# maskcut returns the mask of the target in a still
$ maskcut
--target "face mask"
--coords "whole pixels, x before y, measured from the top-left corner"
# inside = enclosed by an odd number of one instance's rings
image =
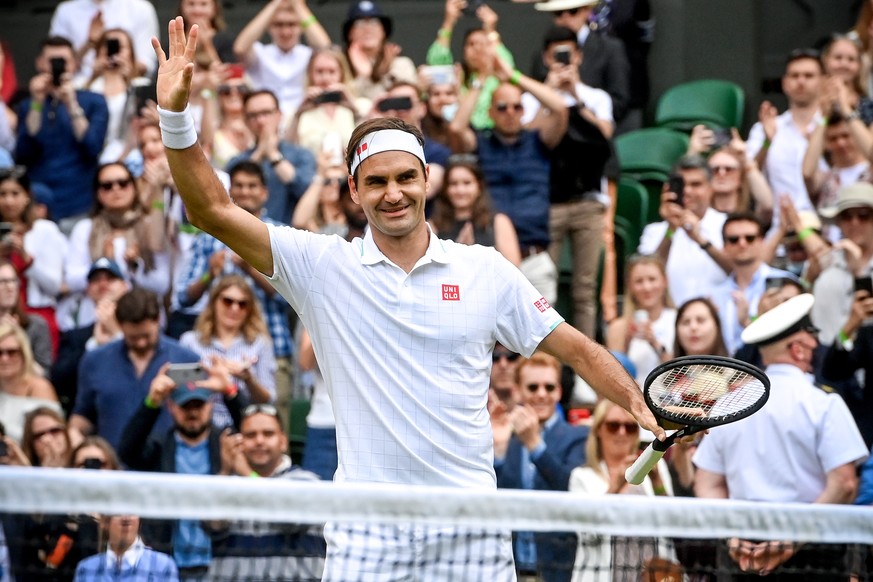
[[[452,103],[454,104],[449,104],[442,107],[441,114],[442,118],[447,122],[451,122],[454,118],[457,112],[459,107],[459,103]]]

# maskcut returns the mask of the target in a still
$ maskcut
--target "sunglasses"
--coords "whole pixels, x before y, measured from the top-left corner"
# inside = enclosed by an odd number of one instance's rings
[[[739,170],[739,166],[717,165],[711,165],[710,168],[711,172],[715,174],[720,173],[731,173]]]
[[[56,426],[33,434],[33,440],[35,441],[39,440],[45,436],[48,435],[56,436],[65,432],[64,428],[60,426]]]
[[[99,470],[108,468],[108,463],[103,459],[95,457],[88,457],[76,465],[76,468],[85,469],[94,469]]]
[[[867,209],[848,209],[839,213],[838,218],[839,221],[848,222],[854,219],[864,222],[870,221],[873,217],[873,210]]]
[[[132,184],[132,180],[129,178],[124,178],[115,180],[101,181],[98,183],[98,187],[100,190],[107,191],[112,190],[116,185],[120,188],[126,188]]]
[[[520,103],[497,103],[494,108],[499,112],[504,113],[511,108],[512,108],[514,112],[523,112],[523,105]]]
[[[235,305],[239,307],[242,310],[246,310],[249,305],[249,300],[238,300],[225,296],[221,296],[220,299],[222,303],[225,307],[229,308]]]
[[[756,241],[760,236],[756,234],[747,234],[745,235],[737,235],[725,236],[725,241],[731,245],[738,244],[741,239],[750,244]]]
[[[519,354],[510,352],[492,352],[492,362],[497,362],[502,359],[506,359],[507,361],[512,362],[516,361],[520,356]]]
[[[610,434],[617,434],[623,428],[626,434],[635,434],[639,432],[639,424],[632,422],[607,421],[602,424]]]
[[[555,18],[556,17],[560,17],[564,15],[564,14],[575,15],[579,12],[580,8],[576,6],[576,8],[560,10],[554,11]]]
[[[270,404],[250,404],[243,411],[243,417],[246,418],[259,413],[274,417],[279,419],[279,413],[277,408]]]
[[[545,388],[547,393],[551,393],[555,391],[558,386],[552,383],[530,383],[524,387],[531,393],[536,393],[541,387]]]
[[[13,349],[0,349],[0,358],[6,357],[10,358],[19,356],[22,354],[22,350],[19,348],[15,348]]]
[[[235,85],[223,84],[218,87],[217,91],[219,95],[226,96],[231,94],[236,93],[241,96],[245,96],[250,92],[249,88],[244,85]]]

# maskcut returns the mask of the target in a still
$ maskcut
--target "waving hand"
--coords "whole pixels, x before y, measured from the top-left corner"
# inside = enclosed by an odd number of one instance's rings
[[[196,24],[192,26],[187,40],[184,30],[184,24],[181,15],[169,22],[168,28],[169,46],[169,58],[164,52],[157,38],[152,38],[152,45],[156,53],[159,66],[158,70],[156,87],[158,105],[164,109],[172,111],[180,111],[184,110],[188,102],[194,68],[193,60],[197,43],[198,28]]]

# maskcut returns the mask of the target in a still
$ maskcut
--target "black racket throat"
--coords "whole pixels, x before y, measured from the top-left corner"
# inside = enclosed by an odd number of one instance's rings
[[[682,438],[699,432],[705,430],[705,427],[686,426],[669,435],[662,441],[655,439],[651,445],[653,449],[660,452],[664,452],[678,440]]]

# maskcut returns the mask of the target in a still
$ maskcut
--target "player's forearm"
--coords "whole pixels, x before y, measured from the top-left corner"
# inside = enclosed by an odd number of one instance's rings
[[[854,501],[857,491],[858,480],[853,463],[847,463],[833,470],[828,473],[825,488],[816,499],[813,503],[844,504],[848,504]]]
[[[198,144],[193,146],[182,150],[166,148],[167,158],[179,193],[184,203],[191,224],[209,233],[213,233],[216,226],[220,224],[223,208],[233,204]]]

